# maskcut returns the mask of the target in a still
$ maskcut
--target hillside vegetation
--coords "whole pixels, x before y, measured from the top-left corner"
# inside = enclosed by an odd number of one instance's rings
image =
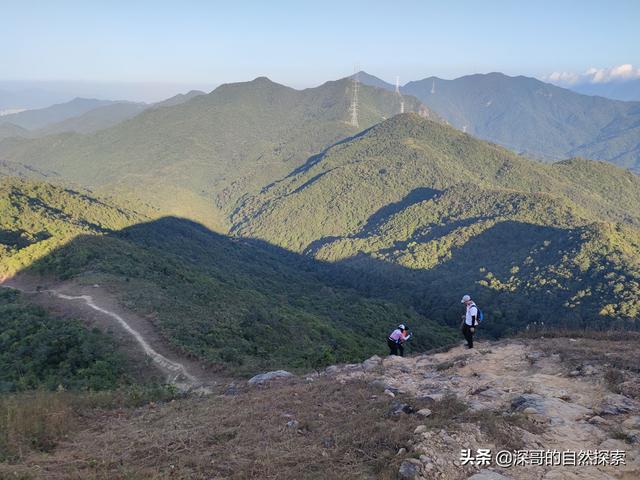
[[[419,351],[452,341],[452,331],[420,316],[408,307],[366,296],[364,291],[340,285],[338,268],[260,242],[236,240],[217,234],[194,222],[171,217],[145,223],[145,216],[92,196],[40,182],[3,178],[0,223],[2,253],[0,267],[4,275],[27,271],[106,286],[128,308],[149,318],[176,349],[209,362],[217,368],[246,372],[267,368],[314,368],[334,362],[355,361],[373,353],[384,353],[386,334],[399,322],[406,322],[421,336],[412,346]]]
[[[190,217],[218,230],[226,229],[226,215],[235,208],[235,202],[243,195],[254,192],[298,167],[309,157],[338,142],[399,112],[400,107],[397,97],[391,93],[372,87],[362,86],[359,93],[359,128],[347,124],[353,84],[347,79],[327,83],[315,88],[295,90],[261,77],[251,82],[222,85],[208,95],[194,95],[185,103],[149,109],[129,120],[90,135],[64,134],[35,139],[6,139],[0,143],[0,159],[55,171],[69,181],[124,197],[134,193],[167,213]],[[408,110],[430,114],[417,99],[407,96],[404,107]]]
[[[13,274],[30,265],[36,260],[48,254],[57,247],[66,243],[79,234],[102,234],[113,231],[143,220],[147,217],[117,204],[90,196],[89,192],[83,192],[42,182],[26,180],[13,177],[0,177],[0,278]]]
[[[23,300],[17,292],[2,288],[0,292],[0,374],[0,393],[39,388],[54,389],[83,389],[100,390],[113,388],[123,381],[125,373],[125,358],[117,353],[115,344],[111,338],[97,330],[88,330],[80,321],[59,318],[51,315],[41,308],[34,306]]]
[[[357,137],[332,148],[297,171],[247,201],[234,218],[236,235],[257,237],[324,260],[339,261],[360,272],[378,272],[380,284],[371,288],[387,291],[395,281],[406,288],[393,288],[443,322],[456,323],[456,300],[464,290],[473,293],[492,310],[492,329],[504,332],[533,321],[549,321],[612,326],[612,318],[630,324],[639,314],[637,295],[640,281],[640,244],[637,230],[640,218],[640,178],[606,163],[574,159],[548,166],[518,156],[496,145],[488,144],[446,126],[410,114],[394,117]]]

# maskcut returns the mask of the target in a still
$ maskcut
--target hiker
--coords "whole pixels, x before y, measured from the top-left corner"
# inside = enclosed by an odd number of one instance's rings
[[[391,334],[388,338],[388,345],[390,349],[390,355],[403,356],[404,352],[403,344],[412,337],[408,332],[407,328],[404,324],[400,324]]]
[[[475,331],[475,329],[479,323],[478,318],[478,308],[469,295],[463,295],[461,302],[466,305],[466,312],[463,316],[462,331],[463,335],[467,342],[466,348],[471,349],[473,348],[473,338]]]

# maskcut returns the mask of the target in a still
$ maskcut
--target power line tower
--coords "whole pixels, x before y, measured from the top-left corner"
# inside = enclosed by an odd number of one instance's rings
[[[352,97],[350,109],[351,116],[349,124],[354,127],[359,127],[358,116],[358,96],[359,86],[358,73],[356,72],[352,77]]]
[[[397,75],[396,80],[395,92],[399,99],[400,103],[400,113],[404,113],[404,100],[400,91],[399,75],[398,77]]]

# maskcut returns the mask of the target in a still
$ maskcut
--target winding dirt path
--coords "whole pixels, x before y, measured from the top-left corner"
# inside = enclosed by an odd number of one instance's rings
[[[84,315],[83,308],[77,308],[79,304],[83,304],[90,309],[99,313],[103,320],[108,319],[108,326],[114,324],[135,342],[137,348],[152,360],[154,366],[163,373],[167,382],[172,384],[182,391],[197,391],[201,393],[210,393],[210,386],[216,381],[206,380],[193,374],[191,370],[201,370],[191,361],[186,359],[176,360],[175,354],[161,353],[157,349],[167,350],[165,347],[151,345],[161,343],[158,335],[149,335],[150,325],[141,325],[144,321],[127,312],[117,313],[114,306],[99,305],[93,295],[82,293],[78,295],[69,293],[70,288],[82,290],[87,287],[65,284],[59,288],[33,288],[34,280],[25,278],[12,278],[0,282],[0,287],[13,289],[30,296],[39,304],[47,308],[51,303],[44,297],[51,296],[71,304],[71,312],[89,323],[94,323]],[[104,301],[104,294],[100,291],[102,299]],[[170,359],[167,355],[171,355],[175,359]],[[62,289],[68,293],[62,293]],[[143,328],[147,332],[142,332]]]

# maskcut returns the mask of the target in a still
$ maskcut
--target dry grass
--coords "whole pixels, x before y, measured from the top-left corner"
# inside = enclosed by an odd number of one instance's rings
[[[562,362],[572,369],[585,364],[591,364],[595,366],[602,366],[607,365],[611,368],[633,372],[640,373],[640,351],[637,347],[640,342],[640,336],[632,332],[628,332],[623,335],[616,332],[590,332],[589,335],[584,331],[582,336],[573,335],[566,337],[548,337],[536,340],[531,344],[548,354],[559,354]]]
[[[248,389],[233,397],[188,398],[162,405],[114,412],[97,411],[89,421],[90,428],[75,435],[48,455],[32,455],[21,468],[11,467],[12,471],[32,473],[35,478],[60,479],[64,478],[101,479],[149,478],[208,479],[228,478],[291,479],[359,478],[386,479],[396,478],[401,458],[395,456],[399,448],[406,447],[419,420],[413,415],[388,415],[393,400],[363,382],[353,382],[343,385],[327,380],[321,380],[311,384],[298,383],[275,385],[265,389]],[[295,420],[298,424],[286,425]]]
[[[0,395],[0,461],[16,461],[35,451],[48,452],[54,449],[58,442],[78,427],[80,418],[85,412],[100,409],[110,409],[137,406],[150,402],[172,398],[173,393],[160,386],[134,386],[114,391],[94,392],[64,392],[37,391]]]
[[[47,392],[36,392],[29,394],[0,397],[0,460],[8,460],[20,458],[32,450],[49,451],[55,446],[58,440],[74,427],[75,420],[72,407],[67,396],[51,394]]]

